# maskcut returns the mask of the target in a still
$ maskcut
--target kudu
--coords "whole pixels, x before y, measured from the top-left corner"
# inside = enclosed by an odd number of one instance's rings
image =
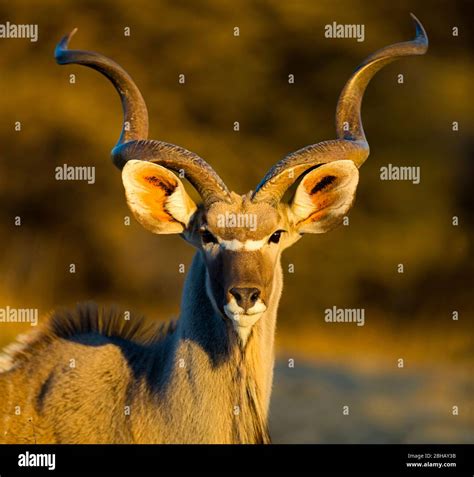
[[[0,438],[1,442],[99,443],[270,443],[267,423],[274,365],[274,338],[278,303],[282,290],[281,252],[307,233],[324,233],[339,224],[353,203],[358,181],[358,169],[370,154],[360,116],[362,96],[374,73],[399,57],[425,54],[429,43],[422,25],[415,17],[416,39],[388,46],[371,55],[357,68],[341,92],[336,111],[337,139],[311,145],[290,154],[273,166],[254,190],[242,196],[230,191],[212,168],[197,155],[173,144],[148,139],[148,113],[141,94],[129,75],[118,64],[97,53],[68,49],[68,43],[74,31],[59,42],[54,56],[59,64],[81,64],[98,70],[112,82],[120,95],[124,113],[123,130],[111,158],[121,171],[127,202],[138,222],[155,234],[179,234],[197,249],[184,285],[180,314],[176,323],[163,329],[134,317],[126,321],[119,311],[104,311],[93,305],[80,305],[73,311],[52,313],[37,331],[25,335],[5,356],[0,381]],[[194,204],[176,172],[181,172],[202,197],[202,205]],[[293,184],[297,185],[292,199],[285,203],[282,197]],[[247,227],[241,218],[256,217],[256,227]]]

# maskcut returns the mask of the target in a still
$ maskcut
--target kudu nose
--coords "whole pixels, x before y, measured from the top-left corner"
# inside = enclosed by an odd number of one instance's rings
[[[238,305],[246,312],[255,305],[260,296],[261,292],[258,288],[241,288],[235,287],[231,289],[230,288],[229,292],[235,299]]]

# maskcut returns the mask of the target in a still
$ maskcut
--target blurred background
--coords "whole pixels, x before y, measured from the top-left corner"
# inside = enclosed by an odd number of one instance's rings
[[[338,95],[355,67],[368,55],[383,46],[414,37],[411,10],[422,20],[431,41],[427,56],[400,60],[381,71],[369,86],[363,104],[363,122],[372,152],[361,173],[358,195],[348,225],[321,236],[307,236],[285,254],[285,284],[280,310],[277,337],[278,358],[271,412],[271,426],[274,442],[362,443],[409,442],[474,442],[474,324],[473,196],[474,154],[472,95],[472,2],[410,1],[238,1],[231,5],[218,1],[85,1],[67,2],[1,1],[0,22],[39,24],[39,41],[0,38],[0,307],[37,308],[44,314],[54,307],[91,299],[104,304],[116,303],[160,321],[177,315],[184,274],[179,273],[179,264],[189,265],[194,251],[176,236],[154,236],[135,223],[123,225],[128,214],[119,173],[108,156],[119,135],[122,117],[119,99],[107,80],[94,71],[78,66],[58,67],[53,60],[54,47],[61,36],[78,26],[71,48],[97,50],[118,61],[132,75],[144,95],[150,113],[150,137],[178,144],[201,155],[214,167],[231,189],[243,193],[253,189],[271,165],[288,153],[306,145],[335,137],[334,116]],[[380,181],[380,167],[389,165],[421,166],[421,182]],[[324,323],[325,308],[365,308],[365,325]],[[55,180],[55,166],[96,166],[96,183]],[[324,38],[324,26],[333,23],[365,25],[365,40]],[[31,326],[1,323],[0,348]],[[452,226],[453,215],[459,217],[459,226]],[[70,263],[76,264],[76,274],[69,273]],[[15,226],[15,216],[21,216],[22,226]]]

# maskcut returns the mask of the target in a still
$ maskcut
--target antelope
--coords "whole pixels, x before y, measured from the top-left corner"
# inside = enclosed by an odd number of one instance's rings
[[[101,308],[93,303],[79,304],[75,309],[53,311],[36,330],[20,337],[4,354],[0,383],[0,441],[5,443],[271,443],[267,424],[274,366],[274,341],[278,305],[284,284],[280,254],[306,234],[323,234],[340,224],[354,202],[359,175],[358,170],[370,154],[360,115],[362,97],[371,78],[384,66],[401,57],[426,53],[429,41],[422,25],[413,14],[417,34],[413,40],[387,46],[368,57],[352,74],[338,100],[336,114],[337,138],[298,149],[275,164],[252,192],[242,195],[230,191],[211,166],[195,153],[169,143],[148,139],[148,112],[141,93],[127,72],[109,58],[94,52],[67,49],[75,30],[63,38],[56,47],[55,58],[60,65],[79,64],[93,68],[107,77],[119,92],[124,114],[121,136],[112,151],[113,163],[121,170],[127,203],[137,221],[154,234],[178,234],[196,249],[184,286],[178,321],[165,325],[151,324],[136,316],[126,320],[121,310]],[[181,179],[184,175],[203,201],[197,205],[188,194]],[[255,217],[255,227],[235,218]],[[284,201],[284,194],[295,184],[293,198]]]

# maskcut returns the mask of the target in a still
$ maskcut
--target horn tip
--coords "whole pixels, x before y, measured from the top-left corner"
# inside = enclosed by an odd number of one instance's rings
[[[77,32],[78,28],[76,27],[68,34],[63,37],[57,45],[55,51],[55,58],[58,64],[63,64],[62,57],[62,53],[66,50],[68,49],[68,44],[71,39],[75,34]]]
[[[421,22],[416,16],[414,13],[410,12],[410,16],[411,16],[415,24],[416,30],[416,37],[415,39],[420,43],[426,47],[422,53],[426,52],[428,45],[428,37],[426,32]]]
[[[68,36],[68,40],[69,40],[75,35],[78,30],[78,27],[76,27],[69,33],[70,34],[66,36]]]

